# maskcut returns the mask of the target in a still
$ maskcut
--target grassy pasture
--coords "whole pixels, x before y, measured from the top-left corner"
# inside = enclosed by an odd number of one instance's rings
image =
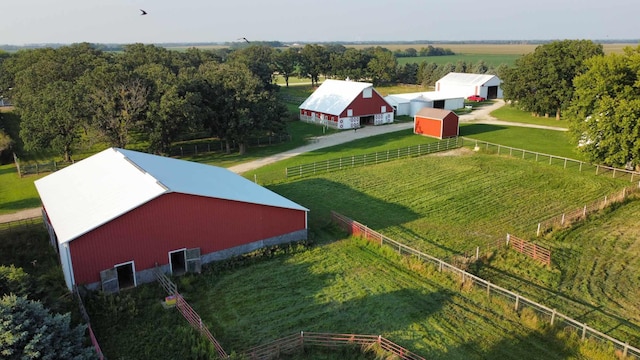
[[[514,122],[550,126],[564,128],[568,128],[568,123],[567,119],[555,120],[555,114],[547,118],[545,117],[539,117],[533,116],[528,112],[523,111],[514,106],[506,105],[492,112],[491,115],[501,120]]]
[[[535,358],[562,359],[579,354],[581,350],[570,342],[566,343],[536,325],[535,320],[521,322],[521,317],[498,300],[488,301],[482,292],[460,291],[460,285],[446,276],[415,263],[401,261],[397,256],[374,245],[354,240],[342,240],[289,256],[285,256],[243,267],[218,275],[207,275],[187,281],[192,292],[186,292],[193,305],[208,324],[212,323],[222,344],[233,350],[266,342],[276,337],[301,331],[326,331],[350,333],[380,334],[430,359],[470,359],[493,358],[531,359]],[[200,286],[206,287],[205,292],[194,290]],[[411,267],[419,273],[407,271]]]
[[[272,186],[273,190],[312,210],[309,216],[309,223],[319,228],[329,217],[330,210],[335,210],[391,237],[440,257],[447,257],[505,237],[508,232],[524,237],[534,233],[539,220],[579,206],[628,185],[628,181],[578,172],[576,168],[568,170],[542,163],[474,152],[464,149],[455,156],[425,156],[332,173]]]

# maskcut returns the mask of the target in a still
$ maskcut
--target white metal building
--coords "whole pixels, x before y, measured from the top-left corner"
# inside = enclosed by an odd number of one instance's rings
[[[414,116],[417,112],[423,108],[435,108],[449,110],[456,110],[464,107],[464,98],[456,95],[444,92],[433,91],[429,92],[421,92],[398,94],[390,95],[385,97],[385,100],[393,106],[396,112],[395,115],[405,115]]]
[[[474,95],[478,95],[487,99],[495,99],[503,97],[503,92],[500,86],[502,82],[496,75],[484,74],[458,73],[453,72],[448,74],[436,82],[436,91],[452,94],[465,98]]]

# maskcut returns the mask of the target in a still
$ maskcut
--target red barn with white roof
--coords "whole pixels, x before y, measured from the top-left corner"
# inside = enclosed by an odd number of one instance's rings
[[[320,87],[299,106],[301,121],[315,123],[338,129],[349,129],[358,128],[364,125],[379,125],[393,122],[393,107],[374,89],[372,84],[345,80],[336,80],[328,79],[323,82]]]
[[[66,283],[70,290],[76,285],[86,285],[90,288],[101,287],[108,292],[154,280],[153,269],[158,265],[164,272],[179,273],[187,271],[199,271],[201,264],[252,251],[265,246],[307,239],[307,209],[224,168],[115,148],[111,148],[36,181],[35,184],[42,200],[45,219],[52,241],[59,253]]]

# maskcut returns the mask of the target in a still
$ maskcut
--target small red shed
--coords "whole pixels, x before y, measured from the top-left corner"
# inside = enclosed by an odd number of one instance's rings
[[[418,111],[414,117],[414,133],[424,135],[441,139],[445,138],[458,136],[459,132],[459,116],[452,111],[433,108],[423,108]]]
[[[77,284],[110,292],[154,280],[154,269],[158,268],[167,273],[199,272],[201,264],[252,251],[265,246],[307,239],[307,209],[224,168],[116,148],[110,148],[36,181],[35,184],[43,204],[43,216],[53,245],[58,251],[67,287],[71,290]]]

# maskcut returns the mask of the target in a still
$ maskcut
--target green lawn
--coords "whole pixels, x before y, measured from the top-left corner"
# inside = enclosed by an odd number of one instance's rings
[[[551,130],[499,125],[484,124],[462,123],[460,126],[460,136],[468,137],[492,143],[548,154],[584,161],[584,155],[578,152],[575,146],[570,144],[567,132]]]
[[[523,111],[511,105],[506,105],[492,112],[491,115],[502,121],[508,121],[522,123],[541,125],[565,128],[569,127],[566,119],[556,120],[554,116],[549,118],[532,116],[531,113]]]
[[[0,165],[0,214],[13,213],[25,209],[42,206],[33,182],[47,174],[34,175],[20,178],[14,164]]]

